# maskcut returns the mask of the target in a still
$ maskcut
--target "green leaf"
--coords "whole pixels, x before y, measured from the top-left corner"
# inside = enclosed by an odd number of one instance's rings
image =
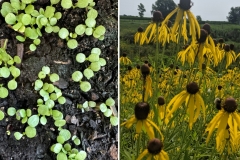
[[[22,17],[21,22],[25,25],[29,25],[31,22],[31,16],[28,14],[24,14]]]
[[[39,79],[38,78],[35,82],[35,86],[37,90],[41,89],[43,85],[43,82]]]
[[[53,84],[49,84],[48,90],[47,91],[48,93],[52,93],[55,89],[54,85]]]
[[[26,117],[26,110],[24,109],[19,109],[18,112],[21,118],[22,116],[22,118],[25,117]]]
[[[104,36],[103,35],[99,37],[98,40],[104,40]]]
[[[59,153],[60,152],[62,148],[62,144],[58,143],[57,143],[52,146],[54,147],[51,147],[52,151],[55,153]]]
[[[91,50],[91,54],[92,53],[100,55],[101,54],[101,50],[98,48],[94,48]]]
[[[50,1],[52,5],[57,4],[61,1],[59,0],[50,0]]]
[[[44,26],[48,24],[48,19],[46,17],[42,17],[40,20],[41,25]]]
[[[18,31],[21,27],[23,24],[20,22],[17,23],[11,27],[16,31]]]
[[[57,22],[57,18],[53,17],[50,19],[50,25],[54,26],[54,24],[55,26]]]
[[[55,33],[59,32],[60,28],[57,26],[53,26],[53,32]]]
[[[75,49],[78,45],[78,43],[76,39],[69,39],[67,43],[67,46],[71,49]]]
[[[96,20],[93,18],[88,18],[85,20],[85,24],[90,28],[91,28],[95,27],[96,23]]]
[[[0,121],[5,117],[4,113],[1,109],[0,112]]]
[[[28,4],[32,3],[34,1],[30,0],[22,0],[23,3]]]
[[[25,9],[25,13],[28,14],[32,14],[32,13],[34,10],[34,5],[29,4],[29,6],[28,4],[26,8]]]
[[[96,72],[100,70],[101,68],[101,67],[99,62],[92,62],[90,65],[90,69]]]
[[[57,160],[68,160],[67,155],[65,153],[61,152],[57,154]]]
[[[82,24],[80,24],[75,27],[75,32],[79,35],[83,35],[86,29],[86,26]]]
[[[67,142],[64,146],[64,148],[66,151],[70,151],[71,149],[71,145],[68,143]]]
[[[76,61],[80,63],[83,63],[84,62],[86,58],[85,54],[81,53],[78,53],[76,56]]]
[[[54,15],[54,17],[58,19],[58,20],[62,17],[62,13],[60,12],[56,12]]]
[[[49,110],[49,108],[45,105],[40,105],[42,104],[38,105],[38,113],[41,115],[46,116],[44,115],[49,116],[50,115]]]
[[[100,63],[100,66],[105,66],[106,64],[106,60],[102,58],[100,58],[98,62]]]
[[[40,15],[38,11],[37,10],[33,10],[30,14],[35,17],[38,17]]]
[[[110,96],[106,101],[107,102],[105,102],[107,106],[111,106],[115,105],[115,103],[114,98],[113,100]]]
[[[55,8],[56,7],[48,6],[47,6],[45,10],[44,16],[48,18],[50,18],[54,16]]]
[[[100,106],[101,113],[102,111],[103,113],[107,111],[108,108],[107,107],[105,103],[102,103]]]
[[[100,36],[105,34],[106,30],[104,26],[101,25],[97,27],[96,28],[94,32],[96,34],[100,35]]]
[[[63,119],[63,115],[62,112],[61,112],[57,110],[52,110],[52,115],[54,120],[59,120]]]
[[[27,109],[26,112],[27,117],[30,117],[32,115],[32,111],[29,109]]]
[[[91,53],[88,58],[89,61],[91,62],[95,62],[99,61],[99,55],[97,54]]]
[[[14,56],[14,61],[15,63],[20,64],[21,63],[21,60],[19,56]],[[15,67],[15,69],[18,69],[18,71],[17,72],[19,71],[19,73],[20,73],[20,70],[18,68]],[[11,70],[11,72],[13,71]],[[17,75],[16,77],[18,77]],[[13,73],[12,73],[13,74]],[[20,74],[19,75],[20,75]],[[14,76],[14,75],[13,75]]]
[[[9,2],[4,2],[2,5],[1,9],[1,13],[3,17],[6,17],[7,14],[13,12],[13,8]]]
[[[39,45],[41,41],[40,39],[36,39],[33,41],[35,45]]]
[[[32,138],[36,136],[36,128],[29,126],[25,128],[25,133],[28,138]]]
[[[1,77],[8,78],[10,74],[10,72],[9,68],[5,67],[2,67],[0,70],[0,74],[3,76]]]
[[[89,36],[92,35],[93,31],[93,29],[91,28],[86,28],[85,33],[85,34]]]
[[[65,28],[61,28],[58,33],[58,34],[61,39],[66,39],[68,37],[69,33],[69,31]]]
[[[79,0],[77,4],[76,5],[77,7],[82,8],[86,8],[87,7],[89,2],[87,1],[89,0]]]
[[[55,105],[54,101],[50,99],[48,99],[45,104],[49,109],[52,109]]]
[[[64,126],[66,123],[66,121],[64,120],[56,120],[54,123],[55,126],[60,127]]]
[[[38,125],[39,121],[39,116],[37,115],[32,115],[32,116],[28,118],[28,122],[29,126],[34,127],[36,127]]]
[[[89,101],[88,103],[89,107],[96,107],[96,102],[92,101]]]
[[[15,24],[17,18],[16,17],[13,13],[8,13],[5,18],[5,21],[6,23],[12,25],[10,24]]]
[[[86,81],[82,81],[80,84],[80,89],[84,92],[88,92],[91,88],[91,84],[90,83]]]
[[[87,153],[85,151],[81,151],[79,152],[78,152],[75,158],[75,160],[85,160],[86,156],[87,158]]]
[[[61,1],[61,5],[64,9],[68,9],[72,7],[73,6],[72,1],[73,0],[63,0]]]
[[[20,140],[22,137],[24,135],[19,132],[15,132],[14,135],[14,137],[18,140]]]
[[[97,10],[93,9],[90,9],[87,14],[87,17],[90,18],[97,19],[95,18],[99,15],[98,14]]]
[[[106,117],[110,117],[112,114],[112,110],[111,109],[107,109],[104,113],[104,114]]]
[[[62,96],[58,98],[58,102],[59,104],[63,104],[67,102],[66,101],[65,97]]]
[[[77,82],[81,81],[82,77],[83,79],[83,74],[79,71],[75,71],[72,75],[72,77],[73,81]]]
[[[31,44],[29,47],[29,48],[31,51],[35,51],[36,49],[36,45],[35,44]]]
[[[40,123],[43,125],[45,125],[47,122],[47,120],[45,116],[42,116],[40,119]]]
[[[65,141],[69,140],[71,138],[71,134],[69,130],[65,129],[62,129],[59,133],[59,135],[63,136],[65,139]]]
[[[40,79],[44,79],[46,76],[45,72],[41,71],[38,73],[38,78]]]
[[[13,107],[9,107],[7,111],[7,114],[10,116],[14,116],[16,113],[16,109]]]
[[[43,104],[43,100],[42,99],[38,99],[37,102],[37,104]]]
[[[8,88],[11,90],[15,90],[17,87],[17,81],[16,83],[15,79],[13,79],[9,81],[8,84]]]
[[[112,116],[110,117],[110,121],[113,126],[117,126],[118,124],[118,117]]]
[[[8,95],[8,90],[4,87],[0,87],[0,98],[6,98]]]
[[[28,37],[33,40],[38,38],[38,34],[36,29],[34,28],[27,27],[25,30],[25,36]]]
[[[87,68],[86,68],[83,73],[86,78],[89,79],[93,77],[94,75],[94,73],[91,69]]]
[[[59,77],[58,74],[54,73],[50,75],[50,81],[54,83],[54,82],[59,81]]]
[[[16,10],[20,10],[21,8],[20,1],[18,0],[14,0],[16,1],[9,1],[11,2],[11,6]]]
[[[75,145],[80,145],[81,142],[80,139],[76,138],[74,140]]]
[[[50,72],[50,68],[48,66],[44,66],[43,65],[42,70],[45,74],[49,74]]]
[[[57,142],[63,144],[65,142],[65,138],[63,136],[59,135],[58,137],[57,135]]]
[[[57,97],[56,93],[51,93],[50,95],[50,99],[54,100],[53,101],[57,100],[58,97]]]

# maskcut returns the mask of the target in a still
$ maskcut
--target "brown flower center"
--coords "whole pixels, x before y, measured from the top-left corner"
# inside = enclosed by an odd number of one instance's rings
[[[141,27],[139,27],[138,30],[138,32],[143,32],[143,28]]]
[[[225,44],[224,49],[227,53],[228,52],[230,51],[230,46],[227,44]]]
[[[232,112],[236,111],[237,107],[237,104],[234,98],[230,97],[226,99],[223,106],[224,110],[228,112],[228,113],[232,113]]]
[[[148,147],[147,145],[148,152],[154,155],[159,154],[163,147],[163,144],[159,139],[155,138],[153,139],[148,142]]]
[[[139,120],[143,120],[147,119],[148,115],[150,111],[150,107],[148,103],[144,102],[140,102],[136,104],[135,107],[135,117]]]
[[[162,21],[163,19],[162,13],[159,11],[154,11],[153,16],[153,22],[157,22],[157,23]]]
[[[145,64],[141,66],[141,72],[144,77],[145,77],[150,74],[150,69],[148,65],[149,64]]]
[[[187,87],[187,92],[190,94],[196,94],[199,90],[198,84],[196,82],[192,82],[188,84]]]
[[[205,29],[201,29],[200,32],[200,38],[198,40],[199,43],[204,43],[206,41],[208,34],[208,33]]]
[[[165,104],[165,100],[164,97],[160,96],[159,98],[158,96],[158,105],[160,105],[160,106]]]
[[[203,29],[208,32],[209,35],[211,32],[211,30],[210,32],[211,28],[209,24],[207,23],[203,25],[202,29]]]
[[[185,10],[189,10],[192,6],[191,0],[180,0],[180,3],[178,4],[181,9]]]

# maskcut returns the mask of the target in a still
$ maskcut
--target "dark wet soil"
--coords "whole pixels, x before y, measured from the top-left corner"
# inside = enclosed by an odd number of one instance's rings
[[[6,113],[9,107],[14,107],[17,109],[30,109],[36,112],[37,99],[41,96],[35,91],[33,85],[42,66],[46,65],[50,67],[52,73],[58,73],[61,79],[55,85],[61,88],[63,95],[67,100],[64,105],[56,105],[55,107],[62,112],[67,123],[63,128],[68,129],[72,134],[76,134],[81,139],[81,144],[75,147],[80,150],[85,150],[87,153],[87,159],[92,160],[96,159],[99,160],[117,159],[118,133],[117,127],[111,126],[109,118],[104,117],[104,115],[98,111],[91,111],[82,113],[79,109],[76,108],[77,104],[90,100],[98,102],[104,102],[107,98],[111,97],[117,102],[118,91],[117,93],[118,59],[117,47],[118,41],[118,4],[117,0],[95,0],[96,4],[95,8],[98,12],[97,25],[103,25],[106,29],[105,39],[101,41],[95,39],[91,36],[84,36],[76,38],[79,44],[77,48],[73,50],[68,49],[65,41],[60,39],[57,34],[44,34],[41,38],[41,43],[34,52],[29,52],[28,48],[31,41],[27,41],[23,43],[24,52],[21,67],[20,65],[21,75],[17,79],[18,85],[17,89],[9,92],[9,96],[4,99],[0,99],[0,109]],[[58,133],[53,121],[49,117],[47,125],[37,125],[37,136],[31,139],[26,137],[18,141],[14,138],[13,133],[17,131],[23,132],[27,124],[23,124],[14,117],[10,117],[6,116],[0,123],[0,160],[31,160],[40,159],[47,160],[56,159],[56,155],[50,151],[50,146],[56,142],[56,137]],[[102,52],[100,57],[105,58],[108,64],[100,69],[90,81],[92,88],[89,92],[85,93],[79,89],[79,84],[71,81],[71,74],[77,70],[83,71],[88,65],[87,63],[82,64],[76,63],[75,58],[76,54],[80,52],[88,54],[94,46],[100,48]],[[73,9],[63,10],[59,5],[56,10],[62,12],[63,16],[57,25],[60,27],[65,27],[74,32],[75,26],[80,23],[84,23],[86,16],[86,10],[82,9]],[[0,40],[8,39],[7,52],[12,56],[16,55],[18,49],[22,44],[17,41],[14,37],[18,34],[7,26],[2,16],[0,16]],[[50,3],[48,0],[40,0],[35,3],[36,7],[43,8]],[[70,119],[77,119],[77,123],[72,123]],[[12,133],[8,136],[6,133],[7,129]],[[5,1],[3,0],[0,5]]]

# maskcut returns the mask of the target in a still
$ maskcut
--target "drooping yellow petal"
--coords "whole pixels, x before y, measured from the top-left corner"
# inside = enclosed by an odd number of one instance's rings
[[[162,149],[160,154],[163,155],[164,159],[163,160],[169,160],[169,157],[167,153],[163,150]],[[161,160],[163,159],[159,159]]]
[[[194,101],[194,95],[190,95],[188,104],[187,108],[189,109],[189,123],[190,131],[192,128],[193,123],[194,111],[195,106]]]
[[[148,135],[150,139],[153,139],[155,137],[153,128],[146,120],[142,122],[144,123],[143,124]]]
[[[153,157],[154,156],[150,154],[147,159],[148,160],[152,160]]]
[[[123,126],[125,125],[126,128],[130,128],[135,122],[136,124],[136,120],[135,116],[132,116],[130,119],[125,122],[124,122],[120,125]]]
[[[160,134],[161,136],[161,140],[165,139],[164,138],[163,135],[160,130],[158,126],[153,122],[151,120],[147,119],[147,123],[151,124]]]
[[[146,149],[138,156],[137,160],[142,160],[144,156],[145,157],[147,154],[148,156],[148,149]]]
[[[202,109],[204,121],[205,123],[205,119],[206,115],[205,116],[206,112],[206,108],[203,100],[199,93],[194,94],[196,95],[196,101],[200,102],[200,103]]]
[[[217,132],[216,136],[221,136],[219,135],[223,134],[224,130],[226,129],[229,116],[229,113],[228,112],[224,112],[220,120],[220,121]]]
[[[140,134],[142,128],[143,122],[142,120],[138,120],[136,126],[136,134]]]

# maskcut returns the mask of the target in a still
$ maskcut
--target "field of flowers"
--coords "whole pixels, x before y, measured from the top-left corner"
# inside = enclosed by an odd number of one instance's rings
[[[236,51],[236,43],[228,43],[221,37],[212,38],[211,28],[211,24],[199,25],[194,14],[190,11],[191,5],[189,0],[180,0],[179,6],[166,17],[162,17],[161,11],[154,12],[151,23],[143,27],[139,27],[134,37],[134,46],[136,53],[125,53],[123,45],[127,45],[120,38],[121,54],[120,61],[121,65],[120,74],[120,118],[121,122],[120,133],[120,159],[132,160],[153,159],[165,160],[172,159],[196,160],[213,159],[219,160],[236,159],[240,158],[240,116],[238,108],[240,93],[240,86],[239,51]],[[169,21],[170,17],[175,17],[174,22]]]

